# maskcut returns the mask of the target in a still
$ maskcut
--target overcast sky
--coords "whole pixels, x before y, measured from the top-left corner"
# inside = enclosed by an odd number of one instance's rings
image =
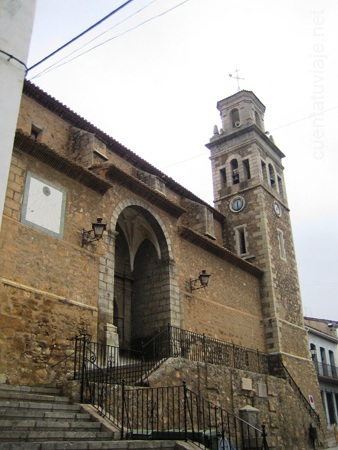
[[[338,122],[338,98],[337,89],[338,67],[338,2],[333,0],[135,0],[85,36],[29,73],[28,78],[47,92],[203,199],[213,205],[213,198],[209,152],[205,147],[216,123],[220,128],[221,122],[216,106],[217,101],[237,92],[237,81],[229,76],[239,69],[240,89],[252,90],[266,106],[265,125],[284,155],[285,177],[292,222],[305,315],[338,321],[337,301],[338,275],[338,203],[337,199],[338,161],[336,130]],[[120,0],[38,0],[28,66],[34,64],[124,3]]]

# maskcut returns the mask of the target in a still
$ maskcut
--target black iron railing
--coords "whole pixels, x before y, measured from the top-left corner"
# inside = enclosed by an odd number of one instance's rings
[[[265,427],[261,430],[219,407],[204,399],[189,389],[183,384],[182,386],[154,388],[123,389],[122,395],[124,402],[125,419],[123,421],[123,431],[122,435],[126,435],[134,439],[191,440],[209,449],[222,449],[226,450],[245,449],[268,449]]]
[[[179,357],[191,360],[226,366],[230,368],[246,370],[258,373],[269,374],[268,354],[225,342],[169,325],[146,343],[139,351],[122,349],[117,347],[103,345],[92,342],[85,336],[75,337],[74,378],[78,378],[77,374],[80,370],[84,357],[88,362],[88,373],[96,370],[97,366],[106,368],[109,373],[109,379],[118,383],[124,379],[126,383],[132,385],[146,380],[147,371],[154,370],[166,359],[170,357]],[[89,367],[92,362],[93,367]]]
[[[321,376],[336,379],[338,380],[338,367],[334,366],[330,364],[323,363],[316,361],[314,362],[315,366],[318,376]]]
[[[123,379],[129,385],[140,385],[145,384],[148,368],[152,367],[152,361],[144,361],[143,354],[139,351],[127,350],[112,346],[99,344],[91,341],[86,335],[75,338],[74,369],[74,379],[80,379],[82,387],[81,390],[81,399],[85,402],[87,398],[92,399],[92,390],[101,391],[105,390],[104,384],[121,384]]]
[[[182,357],[193,361],[197,361],[226,366],[232,368],[237,369],[248,370],[256,373],[269,374],[268,355],[261,352],[225,342],[214,338],[208,337],[203,334],[199,334],[169,325],[167,329],[165,329],[150,341],[144,345],[143,350],[146,359],[160,360],[170,357]]]
[[[267,448],[265,429],[262,431],[230,413],[202,398],[188,389],[186,385],[155,388],[125,386],[144,382],[144,375],[154,362],[155,355],[166,356],[168,348],[168,335],[163,331],[161,340],[151,340],[153,352],[146,353],[147,358],[143,358],[141,352],[119,352],[117,348],[98,344],[90,341],[85,335],[75,339],[74,378],[81,380],[81,402],[92,404],[98,412],[120,428],[121,438],[140,439],[190,439],[210,449],[221,448],[225,450]]]
[[[107,418],[120,428],[120,439],[151,440],[191,440],[203,447],[214,450],[259,449],[268,450],[267,438],[264,425],[261,430],[221,408],[202,398],[184,385],[157,388],[127,387],[123,383],[119,385],[106,385],[102,391],[99,389],[91,391],[92,398],[86,400],[91,403]]]
[[[279,358],[271,364],[266,354],[242,347],[230,344],[169,325],[157,335],[143,346],[141,351],[124,350],[117,347],[103,345],[92,342],[85,336],[75,338],[74,379],[81,379],[81,401],[95,406],[99,412],[121,428],[123,437],[125,431],[134,436],[140,436],[145,429],[145,435],[149,434],[149,416],[153,422],[159,424],[150,429],[152,437],[166,429],[163,421],[158,423],[157,414],[161,414],[165,402],[167,406],[166,421],[173,417],[170,427],[170,434],[176,427],[176,419],[190,413],[190,431],[199,430],[202,422],[203,439],[205,440],[208,432],[215,445],[215,433],[220,437],[215,423],[223,423],[225,411],[215,408],[215,420],[211,422],[211,408],[198,406],[198,401],[203,404],[203,400],[192,400],[194,394],[187,390],[184,399],[187,403],[190,394],[190,409],[170,411],[169,404],[175,405],[181,402],[173,390],[170,396],[162,397],[171,388],[161,388],[157,391],[143,388],[126,389],[124,385],[133,386],[146,386],[148,374],[169,357],[181,357],[196,361],[206,362],[264,374],[272,374],[272,368],[287,379],[306,407],[314,423],[319,426],[319,416],[313,409]],[[229,438],[235,439],[230,435],[226,438],[230,443]],[[182,433],[182,424],[178,431]],[[204,420],[209,416],[208,423]],[[209,423],[209,429],[204,425]]]
[[[284,375],[287,380],[295,393],[299,396],[298,397],[305,407],[314,423],[317,427],[320,427],[320,417],[315,410],[314,410],[309,402],[302,392],[301,390],[295,381],[286,367],[283,363],[280,357],[279,358],[279,362],[280,366],[284,372]]]

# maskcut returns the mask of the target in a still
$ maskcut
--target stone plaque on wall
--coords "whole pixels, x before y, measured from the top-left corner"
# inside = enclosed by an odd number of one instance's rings
[[[251,392],[252,388],[252,379],[246,378],[242,378],[242,389],[245,390],[250,390]]]
[[[264,383],[258,383],[258,397],[267,398],[267,385]]]

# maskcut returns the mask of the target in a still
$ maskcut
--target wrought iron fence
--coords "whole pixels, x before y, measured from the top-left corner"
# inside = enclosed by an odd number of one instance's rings
[[[75,338],[74,370],[74,379],[85,376],[87,380],[91,380],[97,383],[102,379],[110,383],[120,384],[123,380],[129,385],[141,385],[147,382],[147,378],[150,372],[154,370],[168,357],[181,357],[191,360],[226,366],[230,368],[246,370],[258,373],[269,374],[268,356],[263,353],[212,338],[169,325],[145,344],[140,351],[123,349],[114,346],[104,345],[90,341],[86,335]],[[83,386],[86,385],[83,380]]]
[[[245,449],[249,450],[258,449],[268,450],[267,436],[264,425],[261,430],[206,400],[187,388],[186,385],[155,388],[127,387],[123,383],[119,385],[101,385],[101,388],[91,392],[92,397],[90,402],[96,406],[99,412],[120,428],[120,439],[152,440],[191,440],[200,446],[213,450],[234,450]]]
[[[100,414],[108,418],[121,429],[121,439],[127,435],[133,438],[155,439],[166,438],[179,438],[192,439],[213,450],[228,450],[262,448],[267,449],[265,430],[260,430],[196,395],[184,386],[160,388],[127,388],[124,386],[147,386],[147,375],[167,357],[179,357],[226,366],[236,369],[248,370],[258,373],[282,376],[287,379],[306,407],[315,424],[320,426],[319,416],[311,407],[278,355],[269,358],[266,354],[175,327],[169,326],[141,347],[142,351],[125,350],[92,342],[85,336],[75,337],[74,364],[74,379],[81,379],[81,402],[90,403],[96,407]]]
[[[267,438],[265,428],[259,429],[232,414],[204,399],[189,389],[183,383],[183,386],[152,388],[123,389],[123,396],[125,407],[124,434],[135,439],[140,439],[191,440],[204,447],[214,450],[259,449],[268,450]]]
[[[138,351],[128,350],[117,347],[92,342],[86,335],[75,338],[74,369],[74,379],[81,379],[83,401],[87,398],[92,398],[91,390],[102,390],[102,384],[121,384],[123,379],[129,385],[139,385],[146,382],[145,378],[147,373],[147,369],[152,366],[152,363],[144,361],[142,352]]]
[[[121,384],[123,379],[127,385],[139,385],[146,384],[149,373],[154,370],[168,357],[180,357],[195,361],[207,362],[213,364],[224,365],[231,368],[247,370],[265,374],[269,374],[268,359],[266,354],[198,334],[169,325],[145,344],[140,351],[122,349],[117,347],[92,342],[86,335],[75,338],[74,368],[74,379],[82,379],[84,399],[89,381],[96,383],[104,382],[111,384]]]
[[[81,380],[81,402],[92,404],[98,412],[120,428],[121,432],[121,439],[127,438],[134,439],[190,439],[205,447],[215,450],[255,449],[259,448],[268,449],[265,430],[261,431],[239,418],[206,400],[189,390],[186,385],[156,388],[140,387],[126,387],[126,382],[129,385],[139,383],[148,369],[148,363],[153,364],[153,357],[161,350],[157,342],[152,348],[157,350],[154,354],[148,353],[148,361],[145,361],[140,352],[126,352],[121,355],[115,347],[105,346],[92,342],[85,335],[75,339],[74,378]],[[163,331],[162,339],[164,355],[168,342]]]
[[[169,325],[168,328],[164,330],[143,346],[143,352],[146,359],[160,360],[166,357],[182,357],[194,361],[198,361],[225,366],[236,369],[248,370],[256,373],[269,374],[268,355],[264,353],[236,345],[224,342],[214,338],[208,337],[203,334],[199,334]]]

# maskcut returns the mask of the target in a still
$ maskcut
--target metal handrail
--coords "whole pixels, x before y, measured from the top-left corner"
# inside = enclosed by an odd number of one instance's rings
[[[309,402],[306,398],[288,370],[281,360],[280,359],[280,364],[283,369],[289,383],[293,389],[298,395],[302,402],[308,410],[309,414],[315,422],[316,426],[320,427],[321,423],[320,422],[320,418],[319,414],[315,411]]]
[[[186,387],[185,382],[183,385],[157,388],[140,388],[132,389],[123,387],[123,393],[125,417],[123,423],[128,423],[120,434],[127,435],[133,439],[192,440],[199,446],[211,449],[220,448],[235,450],[240,448],[268,450],[267,436],[264,425],[261,430],[231,413],[203,398]]]
[[[253,371],[257,373],[269,374],[268,355],[260,352],[231,344],[169,325],[156,336],[142,346],[142,351],[134,352],[127,350],[123,351],[117,347],[106,346],[91,342],[85,335],[75,338],[74,379],[81,379],[81,401],[93,404],[101,414],[106,416],[122,429],[121,436],[123,436],[126,423],[133,424],[131,412],[126,402],[131,400],[125,394],[130,391],[134,397],[138,391],[135,387],[131,391],[125,389],[125,384],[132,385],[143,385],[150,371],[168,357],[182,357],[192,360],[227,366],[232,368]],[[320,426],[319,415],[315,412],[279,357],[278,365],[295,391],[308,409],[309,413],[316,425]],[[195,415],[202,412],[195,406],[192,410],[184,409],[184,414],[186,421],[190,413],[190,427],[199,429],[200,422],[195,423],[191,416],[193,410]],[[218,410],[214,409],[215,421],[223,421],[223,416],[218,417]],[[132,434],[132,424],[127,432]],[[116,409],[112,410],[110,405],[115,405]],[[150,409],[147,413],[154,417]],[[228,422],[231,416],[226,415]],[[195,399],[192,404],[198,403]],[[185,396],[184,402],[188,401]],[[157,388],[163,390],[168,388]],[[185,426],[185,437],[187,431]],[[242,427],[244,422],[240,422]]]
[[[180,357],[191,360],[226,366],[236,369],[248,370],[256,373],[269,374],[268,355],[264,353],[213,338],[176,327],[169,324],[167,328],[165,328],[157,335],[143,346],[143,351],[146,360],[150,354],[153,360],[159,361],[164,358],[175,357]]]
[[[190,439],[207,448],[214,448],[216,442],[224,446],[225,450],[243,448],[249,449],[258,448],[257,443],[264,445],[262,449],[267,449],[265,430],[261,431],[239,418],[206,400],[186,387],[186,385],[155,388],[143,387],[126,387],[125,382],[117,383],[116,374],[112,367],[111,347],[101,346],[92,342],[85,335],[75,339],[75,353],[78,359],[74,364],[74,373],[77,379],[81,380],[81,402],[92,404],[99,413],[121,429],[121,440],[127,436],[132,439]]]

